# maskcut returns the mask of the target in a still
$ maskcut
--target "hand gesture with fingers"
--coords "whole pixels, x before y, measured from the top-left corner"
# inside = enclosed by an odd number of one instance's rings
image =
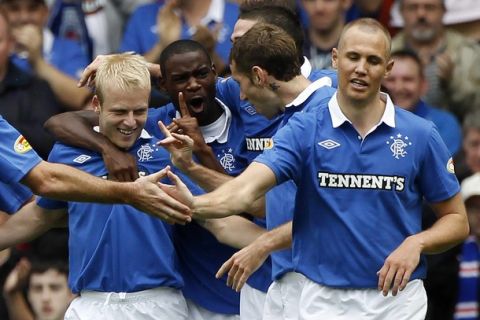
[[[387,257],[383,266],[377,273],[379,278],[378,285],[378,290],[382,291],[383,295],[387,296],[390,288],[394,297],[398,292],[403,290],[409,282],[411,275],[419,263],[422,249],[420,244],[414,236],[411,236],[404,240],[400,246],[396,249]]]
[[[173,198],[190,207],[192,207],[193,201],[193,196],[191,192],[181,180],[180,178],[171,171],[169,167],[167,167],[167,176],[174,185],[163,184],[165,183],[159,183],[160,188],[166,193]]]
[[[162,185],[159,181],[163,178],[166,177],[169,170],[169,166],[155,173],[138,179],[134,182],[135,187],[133,189],[134,194],[130,202],[138,209],[153,216],[157,217],[171,224],[175,223],[184,224],[191,221],[190,211],[189,207],[178,201],[163,190]]]
[[[186,135],[190,137],[194,141],[193,148],[193,153],[199,152],[201,149],[206,147],[202,132],[200,130],[197,119],[191,116],[186,103],[182,91],[178,95],[179,107],[181,115],[181,118],[173,120],[172,124],[169,128],[170,132],[178,133]]]
[[[160,129],[165,136],[163,140],[159,141],[158,144],[166,148],[169,152],[171,156],[171,160],[173,164],[181,170],[184,171],[190,166],[193,165],[193,157],[192,153],[194,142],[189,136],[176,133],[169,131],[161,121],[158,122]]]

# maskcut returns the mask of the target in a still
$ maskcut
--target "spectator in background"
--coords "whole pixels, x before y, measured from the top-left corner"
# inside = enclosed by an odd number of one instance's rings
[[[13,60],[16,65],[25,70],[30,70],[38,76],[49,83],[60,102],[69,109],[82,109],[90,96],[90,91],[86,89],[78,89],[75,79],[87,64],[88,60],[84,52],[78,44],[72,41],[56,37],[45,27],[48,16],[48,8],[44,0],[1,0],[0,4],[6,9],[16,45]]]
[[[220,64],[225,65],[228,61],[228,56],[231,45],[229,40],[238,14],[238,5],[223,0],[169,0],[164,6],[157,2],[139,7],[133,14],[127,26],[119,51],[133,51],[144,56],[148,62],[158,62],[161,51],[169,44],[176,40],[192,38],[204,44],[201,39],[195,39],[196,30],[200,30],[200,37],[205,37],[205,28],[196,28],[200,26],[207,27],[211,34],[209,38],[213,37],[216,44],[210,48],[212,57],[219,73],[223,72]]]
[[[455,161],[458,165],[459,170],[455,172],[460,181],[464,178],[472,174],[480,171],[480,110],[476,110],[471,112],[466,116],[462,126],[463,132],[463,153],[461,153],[456,157]]]
[[[404,31],[398,34],[394,39],[392,45],[392,51],[408,48],[416,52],[425,67],[425,76],[429,84],[429,88],[424,98],[427,103],[447,109],[453,113],[461,120],[467,112],[480,103],[480,92],[478,88],[480,84],[480,46],[473,41],[464,37],[457,33],[445,29],[442,19],[446,11],[443,0],[400,0],[400,11],[405,23]]]
[[[0,6],[0,115],[2,116],[19,130],[29,141],[42,158],[46,160],[54,142],[53,137],[43,129],[43,123],[52,116],[63,111],[48,83],[22,70],[13,63],[9,57],[9,55],[14,46],[14,42],[11,35],[11,29],[7,21],[7,15],[4,9]]]
[[[332,69],[331,54],[333,48],[336,47],[341,33],[346,22],[345,16],[347,11],[352,6],[352,0],[301,0],[302,6],[308,16],[309,24],[306,33],[304,48],[304,54],[310,61],[314,69]]]
[[[424,102],[421,98],[427,90],[428,85],[423,73],[423,68],[420,59],[414,52],[405,50],[393,52],[391,56],[395,63],[389,76],[384,80],[383,84],[388,91],[394,103],[399,106],[423,118],[430,120],[436,125],[441,136],[452,155],[455,155],[460,149],[462,141],[460,124],[456,118],[450,113],[431,106]]]
[[[7,303],[10,320],[59,320],[63,319],[67,309],[74,296],[68,286],[68,267],[66,262],[62,261],[34,260],[31,265],[28,260],[23,258],[16,266],[9,275],[5,283],[3,291],[5,299]],[[23,292],[25,285],[27,288],[27,295],[31,310],[28,306]]]
[[[479,277],[480,253],[479,245],[480,241],[480,173],[477,172],[463,181],[461,185],[461,192],[464,199],[470,226],[470,236],[463,244],[460,256],[459,275],[458,302],[456,306],[454,319],[473,320],[478,319],[480,315],[479,311],[480,287]]]

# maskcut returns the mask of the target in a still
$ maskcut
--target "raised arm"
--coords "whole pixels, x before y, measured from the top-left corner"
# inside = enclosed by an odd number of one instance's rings
[[[469,227],[466,212],[461,196],[459,193],[447,200],[437,203],[431,205],[439,219],[429,229],[408,237],[404,240],[400,246],[387,257],[383,266],[378,272],[379,278],[378,289],[382,291],[384,295],[387,295],[390,288],[392,288],[392,294],[396,295],[399,290],[403,290],[410,279],[411,275],[417,266],[419,262],[421,254],[431,254],[440,253],[450,248],[464,240],[469,235]]]
[[[50,118],[44,125],[45,129],[49,131],[55,138],[55,139],[67,144],[86,149],[95,151],[101,154],[105,163],[108,172],[113,180],[122,181],[133,181],[138,178],[138,172],[135,159],[129,154],[120,150],[114,145],[103,135],[91,129],[98,124],[98,116],[94,111],[84,110],[86,111],[68,112],[56,115]]]
[[[35,320],[34,316],[29,307],[24,296],[23,291],[27,283],[31,267],[30,263],[26,258],[22,258],[6,278],[3,289],[3,294],[8,311],[9,319],[12,320]]]

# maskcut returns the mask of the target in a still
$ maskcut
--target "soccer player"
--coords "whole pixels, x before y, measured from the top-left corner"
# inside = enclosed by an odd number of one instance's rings
[[[63,165],[50,163],[42,160],[31,147],[27,140],[16,130],[0,117],[0,133],[3,138],[0,148],[0,171],[4,174],[0,176],[0,189],[2,196],[0,200],[0,208],[5,211],[12,212],[12,208],[17,209],[32,195],[20,185],[22,184],[28,187],[36,194],[58,199],[77,201],[94,201],[104,203],[127,203],[133,205],[142,211],[159,217],[169,222],[185,223],[190,220],[183,205],[177,202],[173,202],[157,187],[156,182],[161,178],[163,173],[148,176],[131,183],[123,184],[100,179]],[[9,193],[17,194],[13,197],[7,198],[2,195]]]
[[[426,311],[426,296],[421,279],[425,276],[425,265],[421,255],[440,252],[465,239],[468,234],[468,225],[450,155],[433,124],[395,107],[387,95],[380,93],[380,83],[391,69],[389,34],[376,20],[360,18],[345,27],[337,48],[333,52],[333,66],[338,69],[339,89],[323,107],[317,107],[316,112],[304,112],[293,116],[274,138],[272,148],[266,151],[238,177],[220,187],[216,191],[200,197],[192,197],[173,174],[167,174],[176,182],[175,195],[191,207],[195,217],[220,217],[244,211],[249,204],[275,185],[293,179],[298,188],[295,205],[293,236],[293,260],[295,269],[306,276],[300,299],[300,319],[338,318],[386,319],[423,319]],[[272,88],[282,88],[283,82],[277,80],[259,66],[247,65],[243,55],[252,46],[265,41],[265,34],[273,33],[270,26],[256,25],[233,45],[231,64],[233,77],[240,83],[242,94],[258,105],[273,99]],[[424,197],[430,203],[440,218],[430,229],[421,232],[421,205]],[[275,116],[275,110],[266,102],[263,113]],[[263,82],[268,85],[262,88],[257,85]]]
[[[79,293],[80,297],[73,301],[66,315],[66,319],[107,319],[128,317],[138,319],[188,319],[188,309],[181,291],[183,280],[177,268],[177,258],[172,240],[172,227],[161,220],[143,214],[138,210],[126,205],[108,205],[96,203],[63,202],[41,197],[37,202],[28,204],[1,226],[0,248],[7,247],[30,239],[58,224],[68,215],[70,235],[69,243],[70,267],[69,285],[74,293]],[[139,176],[146,175],[170,164],[168,151],[156,145],[157,140],[143,130],[147,115],[150,86],[150,76],[143,57],[130,55],[118,55],[107,58],[98,70],[97,91],[91,102],[99,116],[99,131],[118,147],[128,151],[138,161]],[[50,160],[70,165],[97,176],[106,178],[108,174],[101,157],[98,153],[62,144],[56,144],[50,156]],[[195,185],[191,184],[193,192],[202,192]]]

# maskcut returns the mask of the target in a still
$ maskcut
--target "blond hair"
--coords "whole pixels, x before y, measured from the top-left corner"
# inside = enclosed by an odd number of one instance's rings
[[[142,89],[150,90],[151,86],[150,75],[145,59],[141,55],[123,54],[115,54],[113,55],[106,56],[97,69],[95,81],[96,85],[96,93],[100,102],[103,103],[104,99],[104,92],[106,87],[112,88],[118,88],[123,90]]]

